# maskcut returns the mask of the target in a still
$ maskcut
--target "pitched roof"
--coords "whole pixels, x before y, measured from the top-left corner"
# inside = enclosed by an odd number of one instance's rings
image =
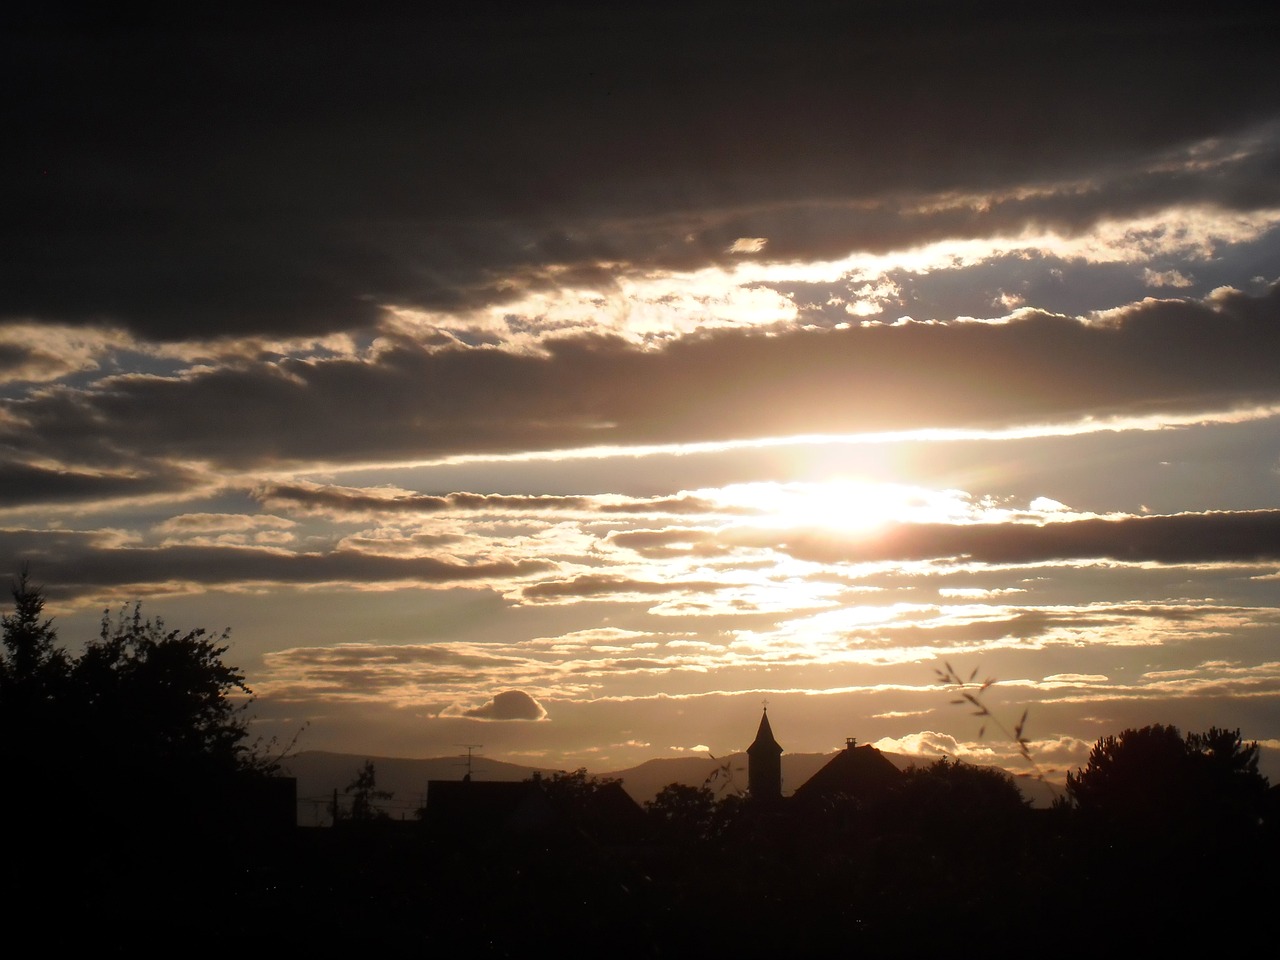
[[[783,750],[774,737],[767,717],[767,708],[765,708],[755,739],[747,750],[749,756],[763,755],[767,753],[781,754]]]
[[[808,780],[794,791],[794,798],[801,802],[838,796],[845,796],[864,800],[879,796],[900,780],[902,773],[880,751],[868,745],[856,746],[856,741],[850,740],[845,748]]]

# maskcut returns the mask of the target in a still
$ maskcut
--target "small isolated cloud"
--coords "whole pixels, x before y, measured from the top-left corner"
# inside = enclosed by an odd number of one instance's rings
[[[674,752],[689,753],[710,753],[710,748],[706,745],[702,744],[698,744],[693,746],[670,746],[669,749]]]
[[[1148,268],[1143,271],[1143,280],[1146,285],[1153,287],[1166,287],[1184,288],[1193,285],[1193,280],[1176,270],[1156,271]]]
[[[495,695],[490,701],[479,707],[462,711],[462,716],[489,721],[504,721],[508,720],[537,721],[546,718],[548,712],[532,697],[523,691],[511,690]]]
[[[767,242],[767,238],[755,237],[739,237],[728,248],[727,252],[732,253],[756,253],[761,251],[765,246]]]

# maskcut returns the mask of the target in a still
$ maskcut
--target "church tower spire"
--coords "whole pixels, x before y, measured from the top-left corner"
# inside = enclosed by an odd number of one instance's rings
[[[781,756],[783,749],[777,742],[772,732],[765,706],[755,740],[747,749],[749,797],[755,802],[775,802],[781,800]]]

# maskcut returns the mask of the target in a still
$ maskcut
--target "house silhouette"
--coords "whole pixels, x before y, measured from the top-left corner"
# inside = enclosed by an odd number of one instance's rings
[[[753,804],[774,806],[786,800],[790,807],[803,808],[850,800],[865,803],[877,800],[889,791],[902,777],[901,771],[877,749],[869,745],[858,746],[856,738],[846,738],[846,747],[795,790],[789,798],[783,798],[781,790],[781,758],[783,750],[774,737],[765,707],[756,737],[748,750],[749,798]]]

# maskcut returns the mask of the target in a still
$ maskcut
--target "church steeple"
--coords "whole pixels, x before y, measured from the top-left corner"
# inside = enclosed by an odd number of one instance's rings
[[[766,705],[754,742],[747,748],[748,760],[748,782],[750,799],[759,802],[773,802],[781,799],[781,756],[783,749],[774,738],[768,718]]]

